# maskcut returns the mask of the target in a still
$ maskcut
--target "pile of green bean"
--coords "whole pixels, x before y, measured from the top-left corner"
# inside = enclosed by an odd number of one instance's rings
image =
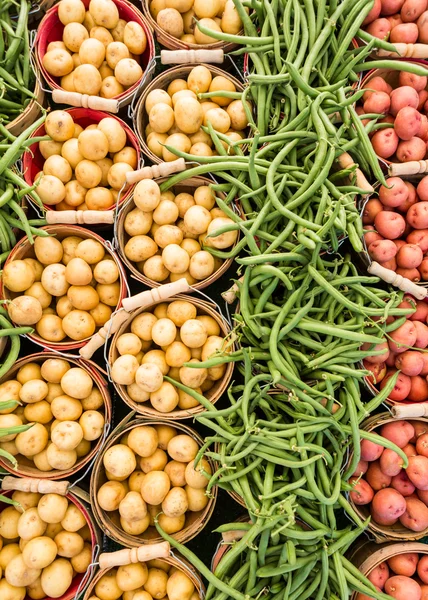
[[[0,5],[0,119],[3,125],[8,124],[18,117],[31,101],[36,98],[34,91],[35,85],[35,76],[31,67],[30,56],[30,39],[28,25],[28,19],[32,4],[26,0],[22,0],[18,3],[13,0],[1,0]]]

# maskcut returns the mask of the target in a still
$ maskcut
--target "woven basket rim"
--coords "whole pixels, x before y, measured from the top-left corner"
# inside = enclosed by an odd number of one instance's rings
[[[90,493],[94,516],[100,528],[109,538],[126,547],[132,548],[145,544],[154,544],[164,540],[160,537],[147,539],[127,534],[116,525],[108,515],[108,512],[101,509],[98,502],[97,493],[100,487],[100,477],[105,470],[103,464],[103,457],[106,451],[117,442],[130,430],[143,425],[169,425],[192,437],[201,449],[204,442],[202,437],[195,430],[181,422],[172,422],[168,419],[157,418],[153,419],[143,418],[141,415],[137,416],[131,413],[110,433],[102,449],[94,463],[90,484]],[[217,486],[211,490],[211,494],[207,505],[189,526],[184,528],[171,536],[183,543],[187,543],[202,531],[211,517],[215,507],[218,493]],[[211,458],[206,457],[214,474],[215,465]]]

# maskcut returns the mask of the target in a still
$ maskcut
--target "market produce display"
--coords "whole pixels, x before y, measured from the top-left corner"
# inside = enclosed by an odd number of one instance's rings
[[[137,0],[59,0],[39,23],[25,0],[0,7],[0,54],[6,62],[0,73],[4,89],[0,104],[0,154],[1,338],[7,338],[0,370],[0,456],[10,473],[29,477],[28,491],[5,492],[0,514],[0,600],[48,599],[131,600],[427,600],[426,554],[410,548],[381,561],[373,571],[362,569],[352,550],[373,534],[378,542],[420,540],[428,531],[428,308],[427,221],[428,61],[407,61],[396,54],[421,54],[428,7],[425,0],[252,1],[248,0],[143,0],[145,14],[151,14],[159,44],[190,45],[187,53],[154,53],[154,39]],[[23,117],[43,76],[53,93],[18,133],[8,127],[13,116]],[[69,485],[60,473],[65,472],[89,506],[88,518],[62,495],[43,492],[47,484]],[[218,515],[223,540],[211,563],[202,550],[213,513]],[[92,513],[104,536],[100,560],[87,526]],[[19,335],[27,336],[20,356],[35,353],[35,342],[52,353],[14,365],[20,354]],[[158,559],[156,544],[170,545],[181,568]],[[104,572],[109,540],[125,547]],[[226,502],[238,502],[244,515],[229,519]],[[32,24],[35,28],[34,61],[29,62]],[[89,210],[93,231],[80,228]],[[114,395],[112,410],[102,370]],[[189,62],[165,70],[172,60]],[[186,576],[187,560],[195,572]]]

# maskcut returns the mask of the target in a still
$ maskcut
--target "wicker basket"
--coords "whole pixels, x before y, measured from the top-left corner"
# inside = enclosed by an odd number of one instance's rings
[[[109,513],[100,508],[97,497],[99,489],[107,480],[103,463],[103,457],[106,450],[115,444],[120,443],[120,439],[131,430],[142,425],[171,425],[170,421],[165,419],[147,420],[131,412],[118,426],[108,438],[102,451],[98,456],[94,464],[91,479],[90,491],[91,495],[91,502],[96,520],[102,530],[109,538],[126,547],[134,548],[144,544],[154,544],[162,541],[154,527],[150,526],[144,533],[137,537],[126,533],[121,529],[119,519],[114,517],[119,513]],[[212,516],[217,498],[217,488],[215,486],[212,490],[207,506],[200,512],[186,512],[185,528],[172,536],[180,543],[187,543],[202,531]],[[196,431],[181,423],[174,423],[173,426],[181,433],[191,436],[202,448],[203,440]],[[216,470],[215,463],[208,458],[213,474]]]
[[[142,78],[132,86],[113,99],[118,101],[120,108],[130,103],[135,94],[143,88],[150,80],[153,74],[153,70],[155,53],[155,48],[153,34],[146,20],[140,12],[132,3],[127,0],[113,0],[118,9],[120,18],[128,21],[134,21],[140,24],[145,32],[147,40],[147,46],[145,51],[140,57],[141,65],[144,70]],[[60,86],[60,78],[51,76],[46,70],[43,65],[43,58],[46,52],[47,47],[50,42],[62,40],[62,35],[64,27],[58,17],[58,4],[56,3],[47,11],[38,28],[35,44],[35,56],[38,67],[48,85],[51,90],[63,90]],[[89,6],[90,0],[82,0],[87,10]]]
[[[368,526],[368,531],[378,545],[379,544],[388,541],[413,541],[421,539],[428,535],[428,526],[423,532],[414,532],[406,528],[399,522],[394,525],[388,526],[378,524],[372,519]],[[364,421],[362,425],[362,429],[370,432],[374,431],[387,423],[397,421],[388,413],[382,413],[373,416]],[[370,515],[370,511],[367,505],[356,505],[349,496],[349,502],[355,511],[363,521]],[[428,418],[418,418],[416,420],[428,423]],[[352,460],[352,452],[349,459]]]
[[[205,587],[199,575],[193,567],[185,558],[180,555],[174,555],[171,551],[169,556],[165,556],[163,552],[161,559],[154,553],[157,562],[164,563],[169,566],[184,573],[193,583],[200,599],[203,600],[205,596]],[[95,595],[95,587],[102,577],[117,566],[123,565],[124,561],[122,556],[124,552],[128,552],[130,555],[136,552],[134,549],[132,550],[119,550],[119,551],[102,555],[99,563],[107,562],[113,566],[105,567],[100,566],[100,570],[98,571],[88,587],[82,600],[88,600]],[[149,549],[148,546],[140,547],[140,552]],[[128,564],[134,564],[137,562],[147,562],[145,561],[138,561],[134,559]],[[155,549],[155,545],[151,545],[150,549]]]
[[[26,129],[38,119],[41,113],[41,108],[44,104],[45,100],[45,94],[40,84],[40,73],[37,68],[34,91],[36,98],[33,98],[19,116],[18,116],[5,127],[13,136],[18,136]]]
[[[159,164],[163,161],[150,151],[146,143],[145,127],[148,123],[148,116],[145,109],[146,98],[151,91],[155,89],[161,89],[165,90],[172,81],[179,78],[187,80],[190,71],[198,65],[191,64],[189,65],[182,65],[171,68],[158,76],[147,86],[137,102],[133,116],[133,120],[134,128],[140,141],[143,152],[153,163]],[[228,73],[215,66],[208,64],[203,65],[209,69],[213,77],[222,76],[232,81],[238,91],[244,92],[244,84]]]
[[[380,546],[366,539],[362,539],[361,541],[357,541],[350,552],[348,552],[348,559],[366,576],[381,563],[401,554],[412,553],[417,553],[423,555],[428,554],[428,544],[414,542],[394,543],[385,543]],[[357,600],[359,597],[358,592],[354,591],[350,597],[350,600]]]
[[[137,166],[140,162],[140,148],[138,140],[131,128],[123,121],[115,116],[104,112],[83,108],[73,108],[66,111],[72,116],[74,122],[85,128],[93,124],[97,124],[104,118],[112,118],[118,121],[122,129],[125,131],[127,139],[126,145],[131,146],[136,150],[137,156]],[[32,186],[35,178],[38,173],[43,170],[43,166],[45,161],[40,151],[38,142],[30,146],[23,156],[23,171],[25,180],[28,185]],[[119,204],[121,204],[129,198],[135,186],[131,185],[125,191],[121,197]],[[43,123],[30,137],[38,137],[46,134],[45,126]],[[46,210],[56,210],[55,206],[44,205]],[[77,210],[77,208],[70,206],[68,210]],[[114,205],[105,210],[112,210],[116,205]]]
[[[5,458],[0,458],[0,466],[12,474],[22,477],[35,477],[40,479],[53,480],[68,478],[80,471],[93,460],[96,455],[101,450],[105,437],[103,434],[98,440],[95,440],[89,453],[77,461],[75,465],[70,469],[62,471],[54,470],[48,472],[40,471],[34,466],[29,466],[26,461],[20,460],[20,455],[17,456],[18,466],[16,470]],[[79,367],[89,374],[96,388],[100,391],[104,404],[104,411],[105,425],[110,426],[112,415],[112,404],[107,382],[102,375],[96,364],[81,358],[73,358],[67,357],[67,361],[71,363],[74,367]],[[0,384],[14,378],[19,369],[26,364],[32,362],[41,363],[48,359],[58,358],[58,354],[51,352],[43,352],[34,354],[19,359],[4,377],[0,379]]]
[[[154,30],[158,43],[162,46],[168,49],[173,50],[202,49],[212,50],[217,49],[223,49],[224,53],[230,52],[239,46],[238,44],[229,42],[219,41],[208,44],[201,45],[189,43],[186,43],[168,33],[160,27],[152,16],[149,8],[150,0],[141,0],[143,13],[152,30]],[[244,35],[244,31],[243,28],[237,35]]]
[[[77,487],[73,487],[73,491],[68,491],[65,495],[69,502],[75,505],[81,512],[84,516],[90,531],[91,537],[92,555],[95,559],[102,544],[101,534],[91,512],[89,498],[86,492]],[[65,594],[57,598],[57,600],[73,600],[82,594],[91,581],[93,573],[91,567],[83,574],[75,574],[70,587]],[[13,491],[2,491],[2,495],[9,498],[13,495]],[[8,504],[0,502],[0,511],[8,507]],[[49,597],[45,597],[40,600],[53,600]],[[30,600],[28,594],[25,599]],[[22,489],[19,485],[17,489]]]
[[[164,283],[156,282],[148,278],[138,270],[135,264],[126,257],[124,249],[131,236],[128,235],[124,228],[125,217],[136,207],[132,199],[123,206],[117,221],[117,229],[118,251],[123,262],[131,272],[134,278],[149,287],[158,287]],[[206,177],[198,176],[181,182],[173,187],[177,194],[185,192],[193,194],[198,187],[213,184],[214,182]],[[225,274],[233,262],[233,257],[222,262],[221,266],[208,277],[191,285],[195,289],[203,289],[209,286]],[[162,178],[156,181],[159,185],[168,180],[168,178]],[[217,192],[218,196],[224,200],[225,196],[223,193]],[[239,240],[239,234],[233,246],[234,248]]]
[[[168,413],[161,413],[153,408],[149,402],[143,403],[137,403],[130,398],[124,385],[113,383],[121,399],[133,410],[147,418],[166,418],[171,421],[176,421],[184,419],[191,418],[205,410],[205,408],[201,405],[186,410],[178,409],[174,410]],[[180,294],[166,301],[168,303],[179,299],[188,301],[196,307],[199,314],[203,314],[211,316],[218,324],[220,328],[220,335],[226,337],[229,333],[229,326],[225,321],[217,312],[212,304],[196,298]],[[143,312],[150,312],[150,308],[164,302],[160,301],[154,303],[148,307],[135,310],[116,332],[111,342],[108,359],[110,367],[119,356],[116,345],[117,340],[119,336],[130,331],[131,323],[136,316]],[[216,403],[227,389],[232,376],[234,363],[230,362],[226,364],[226,369],[222,378],[216,381],[211,389],[203,394],[212,404]]]
[[[122,300],[126,295],[126,276],[123,268],[115,252],[110,249],[103,238],[93,232],[79,226],[67,225],[53,225],[40,228],[55,236],[60,241],[69,236],[76,236],[85,239],[92,239],[101,243],[107,253],[111,255],[119,269],[120,297],[119,302],[116,308],[120,308]],[[74,341],[68,338],[61,342],[50,342],[44,339],[35,332],[27,337],[44,348],[60,351],[67,351],[80,348],[86,344],[91,338],[91,337],[78,341]],[[14,248],[9,255],[5,265],[14,260],[21,260],[25,258],[35,258],[34,249],[27,237],[24,237]],[[8,291],[1,282],[0,295],[3,299],[9,300],[23,294]]]

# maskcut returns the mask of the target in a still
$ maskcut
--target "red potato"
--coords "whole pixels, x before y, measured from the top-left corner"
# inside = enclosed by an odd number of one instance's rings
[[[393,443],[400,448],[402,448],[407,445],[414,434],[414,428],[408,421],[404,420],[398,420],[396,421],[392,421],[385,424],[380,428],[380,435]]]
[[[395,271],[397,270],[397,266],[395,258],[393,258],[388,261],[378,263],[385,268]]]
[[[373,490],[377,492],[382,489],[389,487],[391,484],[391,476],[385,474],[382,470],[380,466],[380,461],[378,460],[370,463],[365,477],[367,481]]]
[[[389,111],[390,106],[391,102],[390,97],[386,92],[379,91],[373,93],[364,103],[363,108],[366,114],[373,113],[384,114],[386,115]]]
[[[418,322],[423,321],[419,324],[423,324],[426,320],[428,316],[428,303],[422,301],[416,300],[409,296],[409,298],[416,306],[416,311],[409,317],[413,321]]]
[[[362,217],[362,221],[365,225],[369,224],[373,224],[376,216],[379,212],[383,211],[384,207],[382,202],[376,198],[371,198],[373,199],[368,200],[364,207]]]
[[[404,0],[381,0],[381,14],[386,16],[393,15],[396,13],[400,12],[401,9],[403,4],[404,4]]]
[[[421,113],[415,108],[407,106],[401,109],[396,116],[394,124],[394,129],[401,140],[409,140],[418,134],[422,122]]]
[[[403,108],[407,106],[412,107],[416,109],[419,103],[419,97],[417,92],[412,86],[407,85],[396,88],[392,91],[390,95],[391,101],[391,106],[390,111],[393,116],[397,116],[398,112]]]
[[[391,25],[391,29],[398,25],[402,23],[402,20],[400,14],[393,14],[395,15],[388,16],[386,17],[390,23]]]
[[[399,373],[396,383],[393,389],[390,393],[389,398],[394,401],[401,401],[406,399],[411,388],[411,378],[407,376],[402,373]],[[389,370],[386,375],[382,381],[380,386],[381,390],[384,388],[390,378],[395,374],[396,370]]]
[[[409,497],[405,499],[406,501],[406,510],[399,518],[401,524],[412,531],[421,532],[428,528],[428,507],[423,502],[416,498]]]
[[[367,461],[361,460],[358,463],[356,468],[352,476],[359,477],[367,472],[369,465]]]
[[[404,141],[400,141],[397,147],[396,153],[397,159],[401,162],[406,162],[422,160],[425,156],[427,152],[427,148],[425,142],[421,139],[417,137],[412,137],[411,139]]]
[[[403,469],[398,474],[392,477],[391,486],[396,490],[404,497],[410,496],[414,493],[416,488],[411,482]]]
[[[399,42],[404,43],[414,43],[417,41],[419,32],[416,23],[403,23],[396,26],[392,29],[390,34],[389,41],[393,43]]]
[[[389,577],[389,568],[386,562],[382,562],[370,572],[367,576],[368,580],[374,585],[383,590],[384,585],[386,581]]]
[[[422,280],[427,281],[428,279],[428,258],[424,258],[424,259],[418,269],[421,275]]]
[[[406,502],[403,496],[398,492],[392,488],[386,488],[379,491],[374,495],[372,503],[372,508],[375,514],[380,518],[386,520],[391,520],[399,518],[406,510]]]
[[[421,275],[418,270],[418,269],[415,268],[411,269],[407,269],[400,267],[396,269],[395,268],[396,273],[416,283],[418,283],[421,279]]]
[[[415,22],[422,14],[427,8],[427,4],[426,0],[405,0],[400,12],[401,19],[406,23]]]
[[[414,345],[416,348],[425,349],[428,345],[428,327],[423,323],[419,321],[413,321],[415,325],[417,332],[417,337],[416,341]],[[422,361],[422,369],[424,365],[423,353],[419,353]]]
[[[415,553],[408,552],[408,553],[398,555],[391,558],[387,561],[389,568],[397,575],[401,575],[411,577],[415,574],[418,563],[419,555]]]
[[[423,108],[425,103],[428,99],[428,91],[424,89],[418,92],[419,98],[419,103],[417,109],[421,112]]]
[[[367,356],[367,361],[375,364],[379,364],[384,362],[389,355],[389,351],[388,342],[386,341],[379,344],[375,345],[368,343],[364,343],[361,347],[361,351],[373,351],[371,352],[383,351],[383,353],[379,355],[371,356]]]
[[[420,353],[416,351],[406,351],[406,352],[399,354],[395,362],[396,369],[403,371],[402,372],[406,375],[411,376],[415,376],[420,374],[424,364],[423,360]]]
[[[384,449],[384,447],[369,440],[363,439],[361,442],[361,459],[365,461],[371,462],[379,459]]]
[[[421,596],[421,590],[419,584],[411,578],[401,575],[397,575],[389,578],[385,583],[385,592],[397,600],[420,600]]]
[[[403,300],[402,301],[399,305],[400,308],[413,309],[411,310],[415,311],[415,300],[410,296],[404,296]],[[413,313],[408,313],[410,314],[406,315],[406,319],[410,319],[411,316],[413,316]]]
[[[403,216],[397,213],[383,210],[375,216],[374,224],[376,229],[386,240],[393,240],[401,237],[404,232],[406,226],[406,222],[403,217]]]
[[[411,377],[411,389],[408,395],[407,399],[413,402],[420,402],[428,399],[428,384],[425,378],[419,375],[420,376],[415,376]]]
[[[428,434],[423,434],[417,438],[416,445],[416,449],[418,454],[423,456],[428,457]]]
[[[374,510],[372,504],[370,507],[370,513],[373,521],[379,525],[388,526],[394,525],[398,522],[398,518],[388,517],[383,516],[379,514]]]
[[[381,382],[385,376],[387,371],[385,363],[377,364],[367,362],[364,358],[363,363],[365,369],[371,372],[371,375],[367,376],[368,380],[375,385]]]
[[[390,33],[392,28],[391,24],[388,19],[384,18],[378,18],[367,26],[366,31],[374,37],[379,39],[383,39],[387,38]]]
[[[427,376],[428,374],[428,354],[426,353],[421,353],[422,355],[424,365],[422,370],[421,371],[420,375],[423,376]]]
[[[409,443],[403,448],[402,449],[404,453],[405,453],[407,457],[414,456],[418,455],[417,454],[415,446],[411,443]]]
[[[416,489],[417,496],[427,507],[428,505],[428,490],[420,490]]]
[[[393,241],[399,251],[404,245],[405,247],[406,243],[404,240],[400,239],[398,240],[393,240]]]
[[[420,421],[410,421],[410,422],[413,427],[415,432],[414,440],[416,443],[416,441],[419,437],[419,436],[423,435],[428,432],[428,424],[424,422]],[[426,353],[422,353],[423,357],[428,355]]]
[[[380,458],[380,467],[383,473],[388,476],[393,477],[398,474],[402,470],[403,466],[403,458],[394,451],[386,447]]]
[[[382,236],[375,231],[373,226],[366,226],[365,228],[366,232],[364,235],[364,239],[367,247],[374,241],[379,241],[384,239]]]
[[[365,505],[370,503],[374,497],[374,493],[372,489],[368,483],[363,479],[355,478],[351,477],[349,482],[354,488],[352,492],[350,492],[350,497],[356,505]]]
[[[386,362],[386,365],[389,367],[395,367],[395,361],[397,356],[399,356],[396,353],[390,352],[390,354]],[[397,369],[394,369],[394,373],[395,371]]]
[[[392,87],[381,77],[375,76],[368,82],[367,87],[367,91],[364,92],[363,97],[363,101],[365,101],[372,95],[374,91],[382,91],[388,94],[392,93]]]
[[[362,26],[368,25],[369,24],[373,21],[379,17],[381,9],[381,0],[375,0],[373,7],[367,15],[362,24]]]
[[[398,177],[388,177],[386,181],[387,186],[380,186],[379,191],[379,200],[382,208],[382,205],[395,208],[399,206],[405,202],[409,195],[409,190],[402,179]],[[369,200],[366,205],[368,204],[373,200]]]
[[[423,230],[428,228],[428,201],[423,201],[415,204],[408,210],[406,217],[407,222],[415,229],[419,230]]]
[[[394,352],[398,354],[405,351],[414,345],[415,340],[416,342],[417,334],[416,329],[413,322],[406,320],[406,322],[402,325],[390,333],[389,346],[392,352]]]
[[[418,245],[421,249],[424,254],[428,251],[428,229],[418,229],[413,231],[406,237],[406,241],[409,243]]]
[[[427,86],[428,80],[427,76],[422,76],[416,75],[412,73],[404,71],[400,71],[399,76],[399,86],[409,86],[413,88],[418,92],[424,91]]]
[[[419,32],[419,42],[424,44],[428,43],[428,12],[426,9],[417,20],[417,24]]]
[[[368,248],[368,253],[372,259],[378,262],[383,263],[392,259],[396,256],[397,252],[397,248],[392,240],[383,239],[371,243]]]
[[[396,209],[400,212],[406,213],[409,208],[418,201],[418,199],[416,193],[416,188],[410,182],[406,181],[404,182],[409,192],[409,194],[407,200]]]
[[[417,193],[418,196],[421,201],[428,201],[428,176],[424,176],[419,182],[416,189]]]
[[[410,269],[417,268],[421,263],[423,259],[423,253],[419,246],[412,244],[404,244],[399,250],[396,256],[396,261],[398,266],[402,268]]]
[[[420,559],[417,565],[417,573],[419,577],[423,583],[428,584],[428,555],[423,555]]]
[[[421,124],[419,130],[416,135],[416,136],[421,138],[425,141],[427,141],[428,135],[428,119],[425,115],[421,114]],[[426,92],[427,96],[428,99],[428,92]],[[423,92],[419,92],[420,95]]]
[[[372,145],[375,152],[379,157],[387,159],[394,155],[398,147],[399,139],[396,133],[393,128],[390,128],[376,131],[371,139]]]
[[[419,586],[421,587],[421,600],[428,600],[428,585],[421,584],[423,585]]]
[[[413,457],[409,457],[409,464],[406,470],[407,475],[416,488],[424,491],[428,490],[428,458],[424,456],[417,456]]]

